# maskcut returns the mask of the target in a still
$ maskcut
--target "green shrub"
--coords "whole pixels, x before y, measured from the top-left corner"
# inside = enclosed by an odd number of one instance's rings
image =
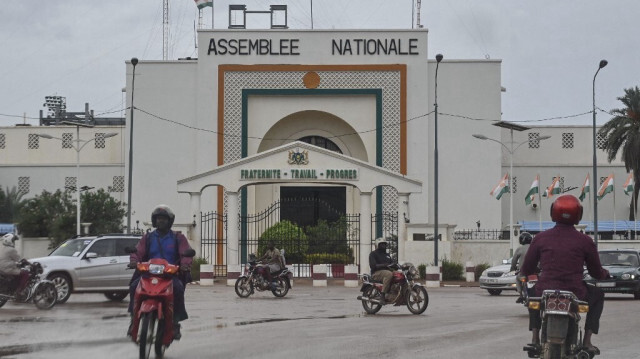
[[[203,264],[208,264],[207,260],[203,258],[199,257],[197,257],[193,259],[191,269],[192,280],[195,281],[199,281],[200,279],[200,265]]]
[[[491,265],[487,263],[482,263],[475,266],[474,280],[477,281],[478,281],[483,271],[484,271],[490,267],[491,267]]]
[[[347,239],[349,232],[349,226],[345,217],[341,217],[340,219],[334,222],[328,222],[325,220],[318,220],[318,223],[314,226],[308,226],[304,229],[308,239],[309,247],[308,254],[321,253],[338,253],[351,255],[352,251],[348,246]]]
[[[285,258],[287,263],[302,263],[305,255],[308,251],[309,246],[307,237],[301,228],[295,224],[287,220],[280,221],[266,230],[262,234],[259,238],[258,249],[258,253],[255,254],[259,256],[266,251],[269,240],[274,240],[276,248],[285,250]]]
[[[442,261],[442,275],[443,281],[455,281],[464,280],[463,274],[464,272],[464,268],[462,264],[455,262],[450,261],[445,258]]]
[[[314,254],[310,254],[305,257],[305,262],[312,265],[317,264],[352,264],[354,261],[354,257],[346,254],[338,253],[316,253]]]
[[[420,278],[421,279],[425,279],[426,277],[426,264],[421,264],[417,267],[419,272]]]

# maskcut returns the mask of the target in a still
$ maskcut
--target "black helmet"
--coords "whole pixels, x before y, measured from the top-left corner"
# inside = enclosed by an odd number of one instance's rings
[[[166,205],[162,204],[159,204],[153,211],[151,217],[152,225],[155,229],[156,225],[156,218],[159,216],[164,216],[168,218],[169,222],[169,228],[171,228],[174,222],[175,216],[174,212],[171,209],[171,208]]]
[[[520,236],[519,237],[519,241],[521,245],[529,244],[532,242],[533,238],[533,237],[530,233],[525,231],[526,232],[521,232]]]

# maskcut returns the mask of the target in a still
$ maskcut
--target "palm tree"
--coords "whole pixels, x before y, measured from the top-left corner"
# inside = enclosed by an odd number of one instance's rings
[[[619,150],[622,149],[622,160],[628,173],[632,169],[635,183],[632,201],[630,204],[629,220],[635,220],[635,213],[637,210],[637,204],[640,180],[640,89],[637,85],[635,88],[631,88],[625,89],[625,95],[617,98],[623,103],[625,107],[620,109],[615,109],[610,112],[615,116],[601,127],[599,133],[605,140],[603,144],[603,149],[608,153],[608,161],[611,162],[616,158]]]
[[[19,191],[14,185],[10,190],[8,186],[4,192],[0,187],[0,222],[5,222],[12,223],[16,221],[20,208],[24,202],[22,199],[24,193]]]

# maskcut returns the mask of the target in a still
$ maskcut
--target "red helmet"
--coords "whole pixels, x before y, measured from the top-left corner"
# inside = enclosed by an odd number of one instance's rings
[[[554,222],[574,225],[578,224],[582,217],[583,213],[583,208],[578,199],[572,195],[561,195],[553,203],[550,210],[551,218]]]

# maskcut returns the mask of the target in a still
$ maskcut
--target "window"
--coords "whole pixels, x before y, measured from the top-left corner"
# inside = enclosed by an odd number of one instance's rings
[[[39,136],[36,134],[29,134],[28,137],[28,148],[31,149],[38,149],[39,147]]]
[[[600,177],[599,180],[599,184],[598,189],[599,189],[608,177],[608,176],[606,177]]]
[[[597,133],[596,138],[596,145],[598,149],[604,149],[604,147],[606,139],[604,136],[599,133]]]
[[[116,239],[112,238],[110,239],[108,238],[106,239],[99,240],[94,243],[88,251],[95,253],[100,257],[110,257],[116,255]]]
[[[100,149],[105,148],[105,133],[96,133],[95,136],[95,147],[96,149]]]
[[[23,194],[25,194],[29,193],[30,189],[30,177],[19,177],[18,180],[18,191]]]
[[[4,133],[0,133],[0,149],[4,149],[6,145],[6,138]]]
[[[62,148],[65,149],[73,148],[73,134],[71,133],[63,133],[62,136]]]
[[[75,192],[77,187],[77,177],[65,177],[65,189],[70,191]]]
[[[562,133],[562,148],[573,148],[574,146],[574,133]]]
[[[298,140],[312,145],[313,145],[333,151],[342,154],[342,152],[338,146],[333,142],[325,137],[317,136],[306,136]]]
[[[124,192],[124,176],[114,176],[113,178],[113,182],[112,186],[109,186],[109,192]]]
[[[121,238],[116,241],[117,244],[116,249],[116,255],[119,256],[129,256],[125,249],[128,247],[136,247],[137,244],[139,240],[139,238]]]
[[[512,182],[513,189],[512,187],[512,193],[516,193],[517,191],[517,176],[513,176],[512,179],[513,184]]]
[[[539,133],[528,133],[529,148],[536,149],[540,147],[540,143],[539,138],[540,137]]]

